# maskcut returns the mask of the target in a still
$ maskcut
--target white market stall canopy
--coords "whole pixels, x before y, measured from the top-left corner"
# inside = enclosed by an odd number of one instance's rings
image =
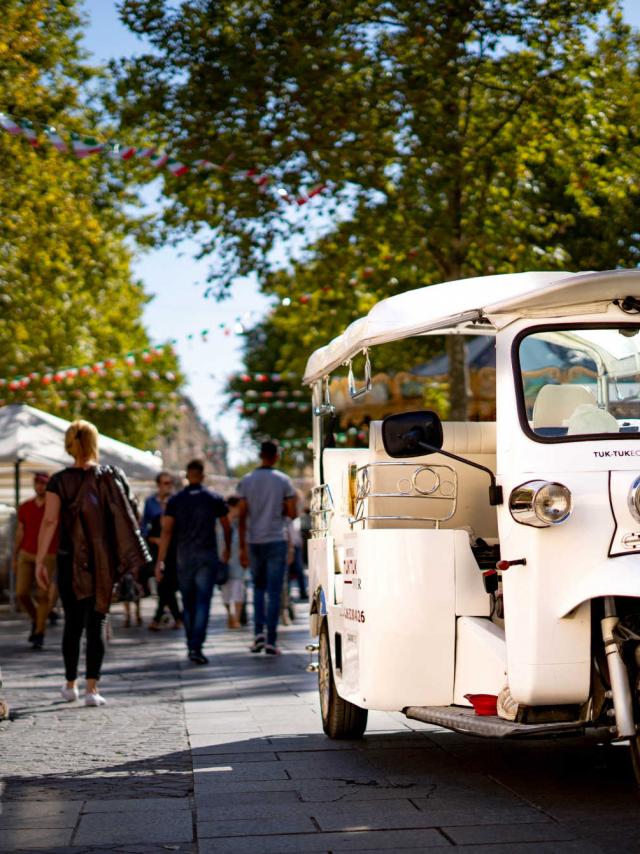
[[[542,310],[557,314],[569,306],[605,304],[630,295],[640,299],[640,270],[616,270],[603,272],[535,272],[488,276],[454,281],[412,290],[383,300],[374,306],[366,316],[355,321],[341,334],[324,347],[314,352],[308,360],[303,381],[308,384],[322,378],[366,348],[417,335],[453,329],[471,333],[473,328],[465,329],[464,325],[487,319],[476,331],[488,335],[501,318],[506,322],[510,318]]]
[[[0,497],[6,500],[5,490],[10,489],[12,499],[15,474],[15,464],[19,462],[21,475],[30,477],[34,470],[54,471],[69,465],[73,462],[64,449],[64,436],[70,422],[27,405],[16,405],[0,407]],[[101,435],[99,441],[100,462],[121,467],[132,482],[147,482],[153,480],[162,467],[162,459],[150,452],[141,450],[127,444]]]

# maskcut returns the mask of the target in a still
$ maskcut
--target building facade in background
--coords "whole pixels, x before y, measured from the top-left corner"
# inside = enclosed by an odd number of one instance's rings
[[[221,435],[212,433],[199,415],[191,400],[185,396],[182,409],[171,432],[158,438],[157,446],[162,455],[163,464],[166,469],[173,472],[182,472],[187,462],[195,458],[201,459],[206,463],[207,475],[228,476],[227,442]]]

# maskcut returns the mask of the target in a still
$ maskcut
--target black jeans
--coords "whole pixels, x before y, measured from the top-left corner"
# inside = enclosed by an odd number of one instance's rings
[[[181,615],[176,598],[177,588],[177,577],[174,572],[170,575],[165,575],[158,584],[158,600],[156,612],[154,618],[154,622],[160,622],[164,613],[165,607],[168,608],[175,621],[181,620]]]
[[[81,639],[84,630],[86,634],[86,667],[85,678],[99,680],[105,651],[104,632],[105,615],[95,612],[95,597],[78,600],[73,592],[72,581],[72,567],[70,559],[59,555],[58,566],[58,583],[65,616],[62,645],[66,680],[74,682],[77,678]]]

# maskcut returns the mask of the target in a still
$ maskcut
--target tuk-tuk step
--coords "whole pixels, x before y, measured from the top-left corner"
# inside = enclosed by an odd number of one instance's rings
[[[533,724],[526,724],[505,720],[497,716],[477,716],[474,709],[455,706],[411,706],[403,710],[406,717],[430,724],[434,724],[461,733],[486,737],[509,738],[542,737],[557,734],[580,734],[586,729],[585,722],[581,720]]]

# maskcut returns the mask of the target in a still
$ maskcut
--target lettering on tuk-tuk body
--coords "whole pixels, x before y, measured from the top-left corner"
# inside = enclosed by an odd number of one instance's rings
[[[593,453],[596,458],[625,457],[629,457],[640,456],[640,449],[623,449],[619,450],[594,450]]]
[[[365,613],[363,610],[347,607],[343,608],[341,616],[345,619],[355,622],[361,623],[365,623]]]
[[[357,567],[357,559],[348,557],[344,559],[343,566],[345,575],[354,575],[354,576],[358,574]]]
[[[344,559],[343,567],[345,578],[344,583],[347,585],[351,585],[353,589],[360,590],[362,589],[361,579],[358,575],[357,559],[348,557]]]

